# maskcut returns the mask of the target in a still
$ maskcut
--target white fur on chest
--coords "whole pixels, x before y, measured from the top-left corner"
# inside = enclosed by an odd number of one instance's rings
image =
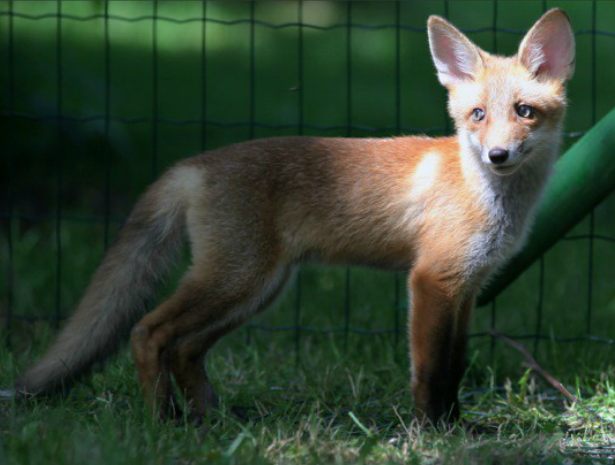
[[[473,235],[467,256],[468,267],[473,270],[490,269],[498,266],[522,247],[529,230],[530,218],[534,208],[535,199],[515,189],[496,189],[484,194],[481,199],[488,212],[488,220],[483,230]]]

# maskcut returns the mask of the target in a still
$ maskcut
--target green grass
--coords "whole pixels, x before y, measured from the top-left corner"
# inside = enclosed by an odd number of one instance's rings
[[[100,464],[227,463],[500,463],[572,463],[565,460],[593,463],[614,456],[615,450],[597,447],[615,444],[615,369],[606,365],[595,371],[585,369],[580,377],[570,373],[562,380],[581,398],[577,404],[567,405],[562,397],[520,366],[506,370],[517,374],[509,378],[485,366],[471,366],[462,390],[464,426],[437,431],[421,430],[412,419],[405,351],[383,339],[366,344],[364,339],[353,339],[347,354],[333,336],[303,342],[301,362],[296,366],[286,344],[257,342],[247,347],[241,334],[226,341],[214,350],[208,362],[209,372],[222,399],[222,410],[204,428],[181,422],[154,422],[146,415],[132,364],[125,352],[113,360],[102,373],[97,373],[76,388],[68,398],[39,399],[25,404],[0,403],[0,455],[8,463]],[[5,386],[39,351],[41,344],[24,351],[0,353],[0,383]],[[244,407],[246,421],[227,413],[230,407]],[[503,389],[491,389],[503,380]]]

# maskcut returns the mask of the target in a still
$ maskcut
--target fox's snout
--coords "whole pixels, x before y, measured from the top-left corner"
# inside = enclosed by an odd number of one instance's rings
[[[482,162],[494,173],[498,175],[509,175],[516,171],[524,161],[524,154],[518,149],[511,149],[499,147],[490,148],[483,149],[481,156]]]
[[[495,165],[500,165],[504,163],[508,160],[509,156],[509,151],[498,147],[499,148],[494,148],[488,151],[488,160]]]
[[[505,135],[510,137],[488,137],[485,131],[475,130],[478,128],[469,128],[462,132],[469,142],[470,149],[480,161],[484,165],[493,173],[499,175],[506,175],[511,174],[517,170],[524,162],[532,156],[533,148],[536,143],[548,143],[548,141],[534,135],[530,132],[523,131],[525,134],[516,134],[512,131]],[[545,139],[549,138],[550,134],[545,134]]]
[[[494,173],[498,175],[506,175],[511,174],[517,170],[526,159],[531,149],[526,149],[524,142],[512,143],[506,145],[488,146],[483,146],[480,151],[482,163],[486,165]]]

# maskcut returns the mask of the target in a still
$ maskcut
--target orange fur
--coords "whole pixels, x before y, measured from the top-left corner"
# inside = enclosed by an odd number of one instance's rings
[[[223,148],[185,160],[167,172],[141,199],[104,261],[73,317],[48,355],[17,381],[20,392],[46,392],[66,382],[113,349],[117,340],[134,325],[140,312],[134,310],[168,263],[182,230],[190,241],[193,262],[175,294],[138,322],[132,331],[132,349],[141,387],[153,413],[164,415],[176,411],[169,377],[173,375],[190,405],[192,415],[203,417],[218,404],[203,367],[203,357],[218,339],[267,306],[280,292],[292,267],[302,260],[317,260],[325,263],[375,266],[392,270],[410,270],[409,285],[412,296],[411,339],[415,408],[420,417],[430,421],[459,416],[457,392],[464,370],[466,335],[474,297],[487,277],[518,248],[557,151],[565,105],[564,82],[557,73],[572,73],[566,66],[570,47],[560,50],[545,39],[546,32],[566,38],[567,19],[560,10],[552,10],[542,17],[523,42],[519,57],[505,58],[488,55],[440,17],[429,19],[430,44],[440,79],[450,92],[450,109],[459,134],[448,138],[402,137],[383,139],[292,137],[257,140]],[[490,164],[484,153],[495,146],[510,147],[512,162],[503,170]],[[525,119],[517,114],[520,102],[536,107],[535,118]],[[484,108],[486,119],[473,121],[474,108]]]

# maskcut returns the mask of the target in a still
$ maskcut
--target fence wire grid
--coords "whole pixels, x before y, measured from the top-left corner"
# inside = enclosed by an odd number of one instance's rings
[[[518,41],[540,14],[560,2],[527,2],[517,27],[509,27],[512,10],[498,1],[484,3],[477,15],[459,2],[377,2],[377,7],[358,2],[198,2],[123,2],[4,2],[0,2],[0,45],[4,67],[0,112],[5,182],[2,212],[4,289],[0,295],[7,342],[10,346],[16,322],[52,321],[55,325],[68,315],[87,279],[81,276],[64,282],[82,251],[72,243],[79,225],[87,225],[86,249],[97,249],[82,274],[90,274],[140,190],[174,160],[190,155],[188,148],[172,155],[170,145],[190,136],[193,153],[237,141],[272,135],[344,135],[350,137],[408,134],[449,134],[452,128],[445,110],[444,91],[438,87],[427,50],[425,23],[428,14],[439,14],[451,20],[489,52],[499,53],[502,42]],[[596,276],[614,262],[612,196],[560,243],[584,244],[583,250],[558,252],[551,271],[546,254],[508,291],[477,312],[480,322],[471,336],[489,339],[492,350],[495,344],[493,332],[533,342],[535,351],[540,341],[615,343],[602,322],[615,319],[615,296],[610,291],[596,303]],[[396,274],[372,278],[370,273],[349,268],[335,271],[323,282],[324,268],[301,266],[285,302],[286,322],[260,320],[247,326],[246,337],[249,341],[255,332],[283,332],[293,337],[297,355],[303,334],[340,333],[347,346],[349,334],[386,335],[396,342],[406,334],[404,277]],[[580,113],[568,119],[565,146],[582,136],[615,102],[597,84],[615,73],[599,63],[598,41],[609,41],[601,48],[615,48],[615,30],[597,29],[598,20],[615,25],[615,5],[595,1],[566,3],[579,44],[581,84],[571,83],[571,111]],[[190,29],[190,72],[195,83],[189,111],[169,111],[174,94],[168,90],[169,68],[171,35],[168,24]],[[561,312],[574,313],[574,331],[562,335],[552,329],[557,312],[546,312],[550,291],[549,281],[574,259],[574,286],[583,281],[584,295]],[[366,117],[377,105],[364,109],[363,100],[374,102],[382,88],[370,86],[357,70],[369,65],[366,41],[387,42],[387,54],[380,67],[386,68],[387,118]],[[28,281],[26,259],[37,248],[24,252],[27,232],[41,228],[46,238],[38,246],[50,249],[42,283]],[[319,287],[313,283],[333,285],[342,300],[331,306],[339,318],[308,321],[306,306]],[[136,83],[129,86],[116,77],[120,68],[114,54],[126,54],[132,38],[140,44],[138,52],[149,56],[136,65]],[[71,95],[84,50],[95,39],[97,50],[87,62],[88,91],[99,99],[95,106]],[[270,103],[259,95],[268,75],[292,67],[293,76],[283,82],[295,83],[273,99],[280,108],[269,112]],[[309,67],[317,54],[335,54],[335,78],[310,88],[316,77]],[[358,305],[353,298],[370,280],[389,287],[376,309]],[[428,125],[418,125],[407,103],[425,91],[433,108]],[[86,147],[95,153],[97,166],[75,178],[76,152]],[[241,93],[226,112],[220,74],[239,86],[230,92]],[[30,69],[35,45],[40,44],[46,72],[33,78]],[[97,31],[83,46],[74,39],[77,23]],[[44,179],[32,195],[26,168],[41,170]],[[285,41],[282,57],[271,57],[262,44]],[[527,308],[521,322],[506,326],[507,314],[520,306]],[[335,105],[336,121],[314,107],[313,98],[320,91],[319,106]],[[127,165],[140,167],[134,183],[120,180]],[[127,105],[117,104],[125,94],[139,87],[146,88]],[[28,295],[41,292],[49,295],[39,304]],[[320,40],[336,50],[311,49]],[[571,282],[560,279],[552,288],[568,288]],[[609,274],[600,277],[601,291],[609,284]],[[364,315],[358,319],[382,326],[356,324],[357,311]],[[606,265],[596,267],[597,247]],[[220,59],[224,46],[237,53]],[[179,5],[196,15],[182,18]],[[604,217],[607,225],[599,228],[597,221]],[[595,322],[597,307],[601,313],[599,325]],[[229,69],[212,70],[227,62]],[[39,165],[23,162],[31,156]],[[130,32],[138,26],[139,40]],[[368,317],[375,310],[381,320]],[[328,21],[308,21],[307,16]],[[369,14],[384,11],[371,20]],[[317,35],[333,35],[328,41]],[[67,289],[76,280],[75,291]],[[429,91],[422,90],[429,80]]]

